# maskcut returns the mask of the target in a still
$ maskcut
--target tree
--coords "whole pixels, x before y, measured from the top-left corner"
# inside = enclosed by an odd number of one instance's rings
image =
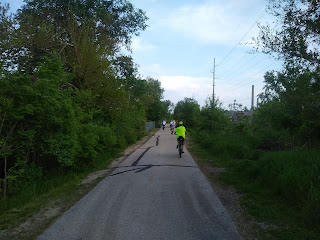
[[[7,4],[2,5],[2,3],[0,3],[0,73],[1,73],[8,63],[6,60],[7,56],[7,52],[10,47],[10,42],[14,28],[14,20],[12,14],[10,16],[8,12],[9,10],[9,5]]]
[[[320,97],[320,70],[319,66],[320,60],[319,52],[320,42],[320,17],[319,13],[320,9],[320,5],[319,1],[269,0],[269,9],[277,18],[280,24],[280,28],[273,31],[269,26],[262,26],[259,39],[260,46],[265,53],[276,53],[280,58],[284,60],[284,70],[277,72],[267,72],[265,75],[265,82],[264,93],[259,95],[262,100],[261,109],[257,110],[256,120],[261,123],[261,128],[269,128],[268,132],[273,131],[282,132],[282,136],[290,136],[291,140],[286,139],[287,143],[291,144],[293,148],[297,145],[303,145],[307,142],[317,141],[320,140],[319,131],[319,113],[320,109],[318,104]],[[267,119],[268,123],[262,120],[262,118]]]
[[[319,73],[311,70],[303,70],[297,67],[293,68],[287,65],[284,71],[280,72],[267,72],[265,75],[265,92],[259,95],[262,102],[261,109],[257,108],[258,114],[263,113],[260,118],[268,119],[269,123],[264,126],[271,126],[274,130],[279,131],[282,129],[288,131],[294,141],[301,144],[308,140],[315,138],[319,138],[320,123],[319,118],[320,107],[318,103],[320,98]]]
[[[161,116],[163,116],[163,119],[171,120],[172,118],[171,109],[170,109],[172,106],[173,105],[170,100],[163,100],[165,101],[161,101],[162,107],[161,112]]]
[[[276,53],[278,54],[287,61],[294,59],[296,63],[306,64],[315,67],[319,65],[320,61],[319,49],[320,41],[320,37],[319,33],[320,29],[320,18],[319,13],[320,9],[320,5],[319,1],[293,0],[269,0],[269,9],[274,16],[276,16],[280,24],[280,29],[273,30],[270,25],[260,26],[259,44],[261,45],[265,53]]]
[[[163,94],[164,90],[161,86],[161,82],[159,80],[148,77],[145,81],[145,90],[143,94],[141,95],[140,99],[146,110],[147,115],[147,119],[153,121],[157,121],[160,119],[164,118],[168,110],[168,107],[165,107],[161,100],[163,98]]]
[[[232,111],[236,112],[240,111],[243,111],[243,108],[241,103],[237,103],[237,102],[235,99],[234,102],[229,104],[228,106],[231,112]]]
[[[132,35],[139,35],[139,31],[144,30],[147,26],[145,23],[147,18],[142,10],[134,8],[132,4],[125,0],[92,0],[88,1],[72,0],[27,0],[26,3],[18,13],[16,17],[19,24],[15,34],[16,41],[12,41],[12,47],[10,51],[12,58],[22,71],[27,72],[32,74],[35,69],[36,63],[43,61],[43,57],[50,55],[56,50],[60,58],[65,64],[65,69],[70,72],[75,71],[77,78],[73,80],[73,84],[78,87],[82,86],[83,84],[87,86],[86,81],[96,81],[103,75],[115,75],[111,66],[122,45],[130,48]]]
[[[200,107],[196,100],[195,100],[192,98],[186,98],[183,100],[178,102],[175,107],[174,112],[174,118],[180,121],[181,119],[185,124],[186,126],[191,127],[195,127],[199,121]]]
[[[206,103],[205,107],[202,108],[200,114],[200,120],[198,126],[199,130],[209,131],[213,134],[220,134],[225,131],[229,126],[230,128],[230,120],[228,115],[226,111],[219,106],[219,100],[213,101],[209,99]]]

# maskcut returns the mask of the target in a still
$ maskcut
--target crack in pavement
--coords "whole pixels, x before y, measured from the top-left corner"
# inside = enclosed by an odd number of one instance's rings
[[[197,166],[183,165],[179,165],[169,164],[157,165],[150,164],[146,165],[135,165],[135,166],[140,168],[136,168],[128,170],[127,170],[120,172],[109,175],[109,176],[113,176],[128,172],[138,170],[134,173],[138,173],[146,170],[152,167],[181,167],[194,168],[198,168]],[[118,167],[121,168],[128,168],[133,166],[121,166],[123,167]]]

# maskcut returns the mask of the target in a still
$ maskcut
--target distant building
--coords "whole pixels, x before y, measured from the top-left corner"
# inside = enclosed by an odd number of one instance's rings
[[[244,116],[249,116],[253,115],[253,111],[233,111],[231,110],[227,112],[229,116],[231,121],[234,122],[240,121]]]

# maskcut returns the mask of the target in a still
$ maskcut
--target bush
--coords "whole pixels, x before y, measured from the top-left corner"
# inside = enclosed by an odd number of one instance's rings
[[[12,193],[20,191],[21,189],[31,185],[37,182],[42,179],[43,175],[43,169],[34,163],[27,164],[24,160],[20,160],[15,163],[15,164],[13,168],[11,168],[10,175],[8,178],[10,193]]]

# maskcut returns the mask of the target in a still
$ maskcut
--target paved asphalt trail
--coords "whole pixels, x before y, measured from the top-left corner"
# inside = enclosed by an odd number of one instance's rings
[[[184,154],[179,158],[176,144],[175,135],[170,135],[170,130],[167,126],[164,130],[160,130],[142,146],[121,163],[113,173],[99,183],[92,191],[66,212],[48,229],[37,239],[42,240],[134,240],[138,239],[155,240],[185,240],[198,239],[227,240],[240,239],[234,224],[204,176],[186,149]]]

